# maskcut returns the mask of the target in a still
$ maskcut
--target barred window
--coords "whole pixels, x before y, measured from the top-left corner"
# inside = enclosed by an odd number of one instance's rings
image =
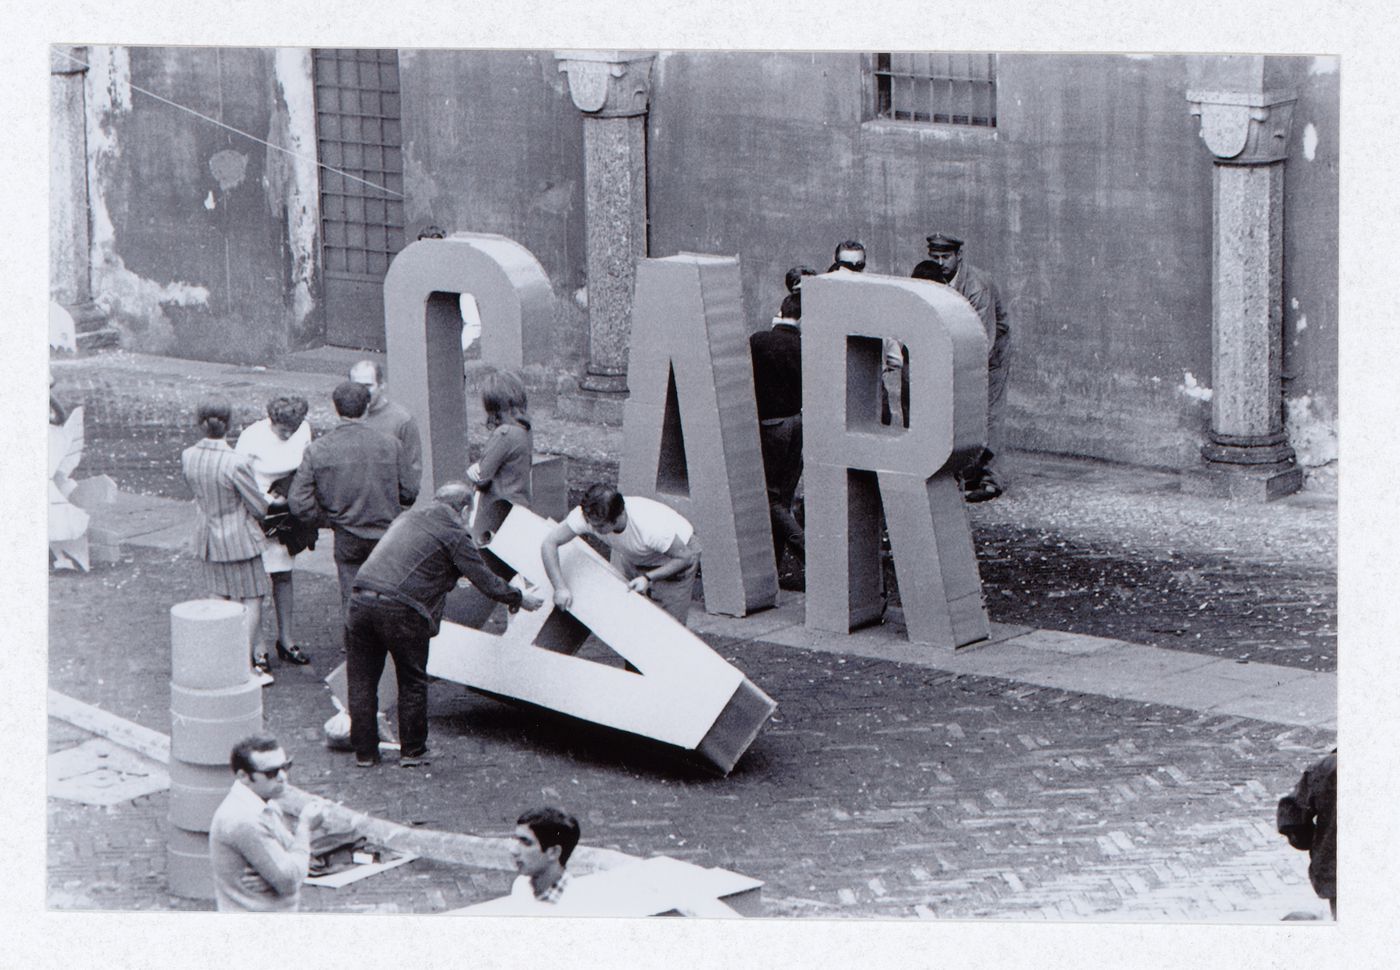
[[[996,127],[996,94],[995,55],[991,53],[876,53],[874,59],[875,117],[894,120],[987,127]]]

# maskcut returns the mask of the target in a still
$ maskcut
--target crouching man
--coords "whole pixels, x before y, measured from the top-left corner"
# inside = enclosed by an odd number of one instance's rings
[[[701,555],[701,546],[691,522],[668,506],[654,500],[636,496],[623,497],[614,487],[599,483],[590,487],[577,507],[547,534],[541,545],[542,564],[554,591],[555,606],[566,611],[572,606],[572,592],[562,574],[558,548],[580,535],[592,535],[604,542],[614,552],[614,563],[627,579],[629,588],[650,598],[682,625],[686,623]]]

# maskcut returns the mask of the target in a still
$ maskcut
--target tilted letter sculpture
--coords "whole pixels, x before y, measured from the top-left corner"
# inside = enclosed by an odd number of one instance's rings
[[[740,616],[775,604],[777,589],[747,333],[742,317],[739,268],[737,258],[683,254],[662,259],[642,259],[637,266],[628,370],[629,397],[624,409],[624,453],[619,470],[619,490],[665,502],[690,520],[704,540],[701,569],[706,612]]]
[[[493,695],[524,702],[692,751],[727,775],[777,706],[768,696],[685,627],[646,598],[629,590],[621,576],[580,538],[560,547],[560,566],[573,592],[573,606],[567,614],[551,607],[511,615],[504,635],[495,635],[446,621],[430,646],[428,673]],[[548,605],[554,594],[541,563],[540,544],[554,523],[518,506],[507,515],[488,547],[530,584]],[[573,655],[591,632],[637,669],[637,673]]]
[[[803,283],[803,385],[807,628],[843,632],[880,619],[883,593],[880,560],[880,513],[883,507],[910,641],[952,649],[989,636],[974,548],[956,474],[981,448],[986,435],[987,353],[985,334],[971,305],[952,289],[927,282],[875,275],[838,273],[813,277]],[[911,414],[908,428],[880,423],[879,391],[883,337],[902,342],[909,351]]]

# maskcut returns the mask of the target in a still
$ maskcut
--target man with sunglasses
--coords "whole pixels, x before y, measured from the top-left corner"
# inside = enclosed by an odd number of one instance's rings
[[[320,823],[328,808],[324,802],[312,801],[302,809],[292,830],[276,801],[286,792],[287,773],[293,763],[274,736],[256,735],[242,739],[231,751],[230,764],[235,781],[212,818],[209,842],[217,909],[221,911],[287,912],[299,909],[301,885],[309,871],[311,832]]]

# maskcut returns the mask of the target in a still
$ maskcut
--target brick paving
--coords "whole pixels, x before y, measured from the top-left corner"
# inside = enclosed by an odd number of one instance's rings
[[[331,711],[316,671],[282,667],[266,696],[266,722],[297,752],[297,784],[381,817],[431,828],[504,837],[523,805],[558,800],[580,815],[588,843],[642,856],[662,854],[764,878],[766,911],[775,916],[1273,919],[1308,902],[1304,857],[1271,833],[1273,802],[1292,782],[1300,765],[1333,741],[1329,732],[1053,689],[885,660],[751,642],[719,642],[720,651],[779,701],[778,715],[728,778],[718,778],[666,748],[483,698],[445,683],[431,693],[432,733],[442,755],[430,770],[355,772],[347,756],[320,747],[320,723]],[[142,652],[81,650],[80,629],[100,614],[107,644],[131,642],[136,631],[163,629],[165,604],[182,599],[192,578],[166,554],[144,549],[106,574],[72,577],[52,613],[51,686],[163,731],[169,649],[157,634]],[[101,810],[50,800],[50,905],[63,908],[199,908],[169,897],[162,887],[164,794]],[[454,908],[503,892],[510,875],[421,860],[347,889],[309,893],[308,909],[425,912]],[[326,614],[336,597],[333,580],[312,574],[297,579],[303,618]],[[60,725],[50,742],[65,747],[73,731]],[[130,605],[120,612],[103,606],[112,597]]]

